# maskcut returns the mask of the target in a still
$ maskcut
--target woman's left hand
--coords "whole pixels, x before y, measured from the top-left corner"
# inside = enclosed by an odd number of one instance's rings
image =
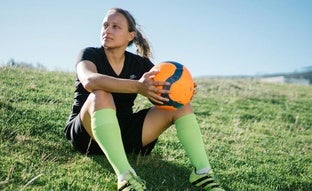
[[[163,86],[170,85],[170,83],[161,81],[154,81],[153,77],[160,71],[154,70],[151,71],[147,72],[140,78],[139,83],[138,93],[148,98],[153,102],[157,104],[163,104],[163,102],[167,102],[170,100],[167,98],[165,98],[160,95],[162,94],[168,94],[171,92],[168,90],[164,90],[157,87],[159,87]]]

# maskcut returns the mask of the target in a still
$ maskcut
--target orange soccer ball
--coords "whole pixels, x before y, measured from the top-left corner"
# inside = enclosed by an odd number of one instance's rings
[[[163,97],[169,98],[169,101],[161,105],[153,104],[157,107],[166,110],[176,110],[182,107],[190,102],[194,93],[194,82],[190,72],[185,66],[179,63],[171,61],[166,61],[168,62],[163,62],[158,64],[154,66],[152,70],[156,69],[160,71],[154,77],[154,81],[165,81],[171,84],[167,86],[162,86],[158,87],[166,90],[170,90],[170,94],[162,94]]]

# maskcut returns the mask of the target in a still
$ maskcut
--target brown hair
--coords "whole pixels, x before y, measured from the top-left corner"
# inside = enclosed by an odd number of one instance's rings
[[[128,28],[129,32],[135,32],[136,34],[135,38],[130,42],[129,42],[128,46],[132,45],[134,43],[137,48],[137,53],[143,57],[149,58],[150,56],[151,58],[151,52],[150,47],[148,42],[143,36],[141,31],[137,26],[136,22],[133,16],[126,10],[119,8],[113,8],[109,10],[111,11],[115,11],[123,15],[124,15],[127,20],[128,24]]]

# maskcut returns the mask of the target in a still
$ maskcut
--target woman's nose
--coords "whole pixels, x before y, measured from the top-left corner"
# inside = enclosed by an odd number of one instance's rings
[[[110,28],[111,30],[111,27],[110,26],[106,26],[106,28],[104,28],[104,32],[107,34],[111,32]]]

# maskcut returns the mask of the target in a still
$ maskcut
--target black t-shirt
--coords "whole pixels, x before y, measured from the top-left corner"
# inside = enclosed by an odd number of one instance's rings
[[[98,73],[118,78],[137,80],[140,79],[143,74],[151,69],[154,65],[150,60],[126,51],[125,54],[125,60],[123,68],[119,75],[116,74],[109,63],[106,57],[103,47],[96,48],[90,47],[81,51],[78,57],[77,62],[78,64],[80,61],[87,60],[93,62],[96,66]],[[123,93],[112,93],[113,98],[116,106],[117,115],[119,122],[127,123],[127,119],[133,112],[132,107],[137,94]],[[90,93],[86,90],[84,88],[78,78],[76,80],[76,87],[74,95],[74,102],[69,120],[71,120],[79,114],[82,107],[88,97]]]

